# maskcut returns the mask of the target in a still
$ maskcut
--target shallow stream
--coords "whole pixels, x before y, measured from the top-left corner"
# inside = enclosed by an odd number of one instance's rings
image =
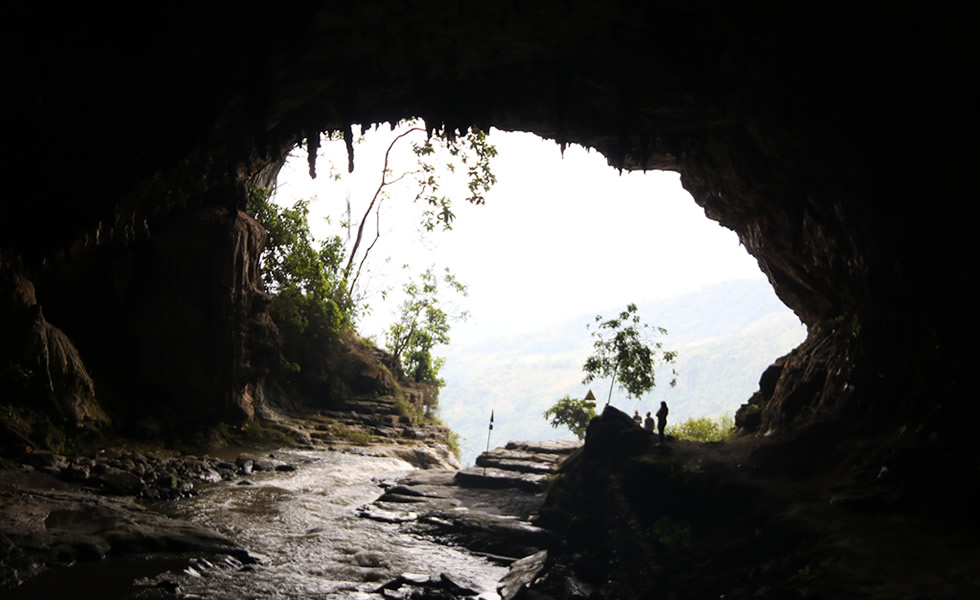
[[[357,509],[380,496],[379,481],[395,478],[413,468],[403,460],[321,451],[293,451],[276,453],[277,458],[297,466],[297,471],[257,473],[249,479],[254,485],[226,482],[209,487],[197,496],[172,504],[172,515],[205,525],[234,539],[262,561],[244,571],[235,568],[189,569],[174,578],[184,592],[216,599],[264,598],[273,599],[344,598],[380,598],[373,590],[402,574],[448,575],[456,582],[480,591],[483,598],[496,598],[495,585],[507,570],[461,548],[448,547],[427,539],[401,532],[398,525],[357,517]]]
[[[495,586],[507,569],[467,551],[402,531],[398,525],[356,516],[359,508],[381,496],[380,481],[396,479],[413,468],[403,460],[324,451],[288,451],[275,452],[276,458],[297,467],[295,471],[254,473],[244,478],[207,485],[194,497],[149,507],[173,517],[195,522],[232,538],[259,561],[245,566],[231,557],[126,556],[95,562],[80,562],[71,567],[51,570],[15,589],[12,597],[34,600],[75,596],[122,600],[146,598],[204,598],[212,600],[267,599],[285,600],[334,599],[381,599],[378,587],[401,576],[448,576],[457,584],[480,591],[480,598],[497,599]]]

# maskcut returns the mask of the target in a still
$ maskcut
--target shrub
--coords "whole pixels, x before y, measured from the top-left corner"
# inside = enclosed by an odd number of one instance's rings
[[[691,418],[667,429],[667,433],[680,440],[707,442],[726,441],[734,431],[734,422],[732,416],[722,415],[715,419],[707,417],[699,417]]]
[[[569,395],[565,395],[544,412],[544,416],[554,428],[565,426],[580,440],[584,440],[587,427],[592,418],[597,417],[593,402],[582,399],[572,399]]]

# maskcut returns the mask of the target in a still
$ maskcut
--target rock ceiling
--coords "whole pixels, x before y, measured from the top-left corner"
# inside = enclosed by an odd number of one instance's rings
[[[416,115],[450,127],[493,126],[595,147],[620,169],[674,169],[708,216],[735,230],[769,277],[780,297],[810,325],[810,343],[793,359],[796,381],[810,386],[778,386],[767,415],[770,425],[784,422],[789,404],[794,415],[853,410],[867,419],[889,414],[905,421],[938,419],[975,410],[959,399],[958,380],[975,328],[966,317],[976,304],[977,271],[968,215],[977,152],[963,150],[975,131],[971,21],[962,15],[776,2],[655,2],[554,0],[531,3],[377,2],[304,2],[257,11],[212,6],[183,10],[160,4],[142,15],[84,7],[48,11],[14,8],[4,27],[8,172],[16,183],[0,228],[0,258],[35,278],[46,316],[77,340],[85,360],[140,371],[127,351],[102,351],[114,341],[142,346],[195,343],[191,336],[174,340],[163,331],[197,322],[158,304],[164,288],[167,305],[208,306],[212,296],[197,288],[223,268],[191,265],[204,253],[219,264],[261,235],[228,223],[227,242],[209,244],[189,239],[223,229],[216,215],[187,224],[188,214],[203,207],[241,207],[248,185],[271,181],[286,151],[315,133]],[[239,341],[224,347],[205,342],[227,388],[249,378]],[[220,323],[203,328],[212,336],[241,329],[253,308],[248,299],[219,305]],[[167,251],[171,278],[189,269],[188,284],[134,282],[127,272],[151,269]],[[105,323],[155,332],[141,342]],[[192,378],[185,363],[170,370],[169,379]],[[222,283],[241,292],[249,276]],[[158,302],[155,315],[137,305]]]

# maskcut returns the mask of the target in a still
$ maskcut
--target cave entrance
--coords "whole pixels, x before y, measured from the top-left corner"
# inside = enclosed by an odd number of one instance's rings
[[[492,165],[498,181],[480,207],[456,199],[451,231],[423,231],[412,184],[392,187],[379,212],[366,226],[369,239],[380,222],[381,235],[367,265],[365,301],[372,309],[358,320],[358,332],[383,347],[387,326],[396,320],[403,282],[432,265],[449,268],[468,287],[469,296],[461,300],[471,318],[453,324],[451,345],[439,351],[447,360],[442,372],[448,384],[439,397],[442,416],[465,440],[463,462],[472,461],[485,441],[488,414],[494,409],[500,437],[508,439],[549,439],[569,434],[549,427],[540,414],[562,395],[584,396],[581,366],[592,347],[586,326],[597,313],[609,317],[634,301],[645,322],[668,329],[664,347],[679,351],[677,388],[668,387],[666,372],[640,404],[614,393],[613,404],[624,410],[653,411],[661,399],[669,402],[674,422],[692,417],[729,415],[757,389],[758,376],[772,361],[798,345],[807,334],[803,325],[778,299],[753,258],[741,246],[735,233],[708,219],[681,184],[678,172],[617,172],[600,153],[576,146],[565,148],[532,134],[492,130],[487,140],[499,151]],[[344,221],[358,222],[379,184],[387,148],[403,130],[384,126],[355,132],[354,173],[347,173],[348,155],[344,140],[324,138],[318,151],[317,178],[311,180],[306,147],[296,148],[282,169],[273,198],[281,207],[310,198],[310,224],[314,236],[347,235]],[[389,168],[396,177],[416,160],[407,143],[390,156]]]

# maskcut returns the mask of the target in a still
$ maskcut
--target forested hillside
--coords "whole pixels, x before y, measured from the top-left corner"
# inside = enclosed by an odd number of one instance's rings
[[[668,386],[669,372],[658,372],[658,386],[640,401],[628,400],[615,389],[611,403],[629,413],[653,411],[662,399],[669,402],[672,423],[696,416],[729,415],[757,389],[759,376],[766,366],[801,342],[807,332],[797,317],[778,300],[767,280],[734,280],[674,298],[639,304],[644,321],[667,329],[663,347],[677,351],[677,387]],[[591,339],[585,325],[594,319],[594,313],[528,336],[487,340],[481,343],[450,348],[444,371],[448,384],[440,399],[443,419],[464,438],[462,463],[469,464],[486,445],[491,409],[495,420],[491,447],[509,440],[571,438],[569,431],[550,427],[541,414],[561,396],[583,397],[588,388],[582,384],[582,365],[591,351]],[[597,381],[591,386],[602,407],[609,392],[608,381]],[[619,307],[604,307],[596,312],[605,316],[623,309]]]

